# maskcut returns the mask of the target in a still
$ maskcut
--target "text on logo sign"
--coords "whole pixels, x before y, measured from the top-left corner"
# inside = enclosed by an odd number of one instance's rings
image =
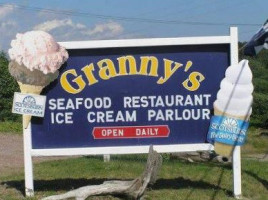
[[[156,84],[163,84],[180,68],[184,66],[182,63],[177,62],[167,59],[163,58],[164,70],[164,74],[161,76],[159,76],[158,71],[158,66],[159,60],[154,56],[140,56],[140,64],[139,68],[137,67],[136,60],[134,56],[128,55],[128,56],[117,57],[118,71],[116,69],[114,62],[110,59],[103,59],[97,62],[97,65],[99,69],[98,74],[100,79],[105,80],[119,76],[134,75],[142,75],[146,76],[159,77]],[[80,70],[85,74],[86,80],[82,75],[78,75],[76,69],[71,69],[64,72],[61,76],[60,80],[62,88],[67,92],[72,94],[76,94],[81,92],[86,86],[86,81],[89,86],[97,83],[98,80],[93,72],[95,71],[95,67],[94,62],[90,64],[85,66]],[[205,78],[203,74],[196,71],[192,71],[189,75],[187,79],[182,82],[184,88],[190,91],[196,91],[200,86],[200,84]],[[184,72],[187,72],[193,64],[192,61],[187,61],[184,68]]]

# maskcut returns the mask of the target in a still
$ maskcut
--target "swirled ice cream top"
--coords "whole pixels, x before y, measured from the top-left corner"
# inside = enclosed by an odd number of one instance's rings
[[[225,78],[221,82],[220,89],[217,94],[217,98],[214,103],[214,107],[226,113],[237,116],[245,116],[250,115],[252,111],[251,107],[253,98],[252,95],[253,90],[252,77],[252,73],[250,68],[248,64],[248,60],[242,60],[237,65],[233,65],[228,67],[225,74]]]
[[[43,31],[31,31],[23,34],[17,34],[16,39],[11,41],[11,48],[8,52],[11,59],[17,62],[18,64],[23,65],[32,71],[35,69],[42,71],[45,74],[49,73],[53,73],[60,68],[63,63],[68,59],[68,53],[65,48],[61,46],[55,41],[51,35]]]

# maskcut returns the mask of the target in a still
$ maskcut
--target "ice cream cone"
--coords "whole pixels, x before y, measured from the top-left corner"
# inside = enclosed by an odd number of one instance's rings
[[[229,118],[233,118],[239,120],[245,121],[245,122],[249,121],[250,116],[252,111],[252,104],[253,98],[252,93],[254,89],[252,82],[252,73],[247,60],[243,60],[236,64],[232,65],[227,68],[225,74],[225,78],[223,78],[220,84],[220,89],[217,94],[217,97],[213,105],[214,109],[214,116],[223,116]],[[217,154],[228,157],[232,156],[234,148],[237,144],[241,146],[244,142],[245,137],[241,137],[231,134],[239,134],[228,128],[222,132],[219,128],[221,125],[225,126],[224,123],[228,123],[227,119],[222,121],[217,121],[217,124],[219,124],[219,127],[214,129],[214,130],[218,131],[219,140],[214,141],[214,149]],[[242,126],[245,125],[246,129],[243,129],[243,134],[246,134],[248,123],[243,123]],[[221,136],[225,137],[226,135],[230,138],[220,138],[221,134],[222,133],[225,133]],[[233,141],[236,137],[238,141]],[[209,137],[213,140],[211,137],[211,131]]]
[[[219,142],[215,142],[214,145],[214,149],[216,153],[222,156],[229,157],[231,157],[235,146],[230,145],[221,143]],[[214,115],[221,116],[229,117],[238,119],[246,121],[250,120],[249,119],[250,115],[242,116],[238,116],[232,115],[221,110],[215,106],[214,107]]]
[[[65,48],[59,45],[54,39],[51,35],[43,31],[30,31],[23,34],[17,34],[15,39],[11,41],[11,47],[8,51],[11,60],[9,64],[9,71],[11,75],[15,78],[19,85],[22,93],[39,94],[41,93],[42,89],[48,85],[57,78],[59,74],[58,70],[62,65],[68,58],[68,53]],[[29,123],[31,119],[31,115],[23,115],[23,127],[27,128]]]
[[[19,86],[22,93],[26,93],[39,95],[44,87],[45,86],[39,86],[24,84],[18,81]],[[23,127],[25,130],[28,126],[32,116],[30,115],[23,115]]]

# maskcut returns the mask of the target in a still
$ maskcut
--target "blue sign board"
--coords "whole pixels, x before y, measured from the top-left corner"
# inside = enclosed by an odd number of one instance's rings
[[[32,118],[32,145],[33,149],[71,148],[155,145],[184,144],[206,143],[207,135],[214,102],[226,69],[230,64],[230,44],[225,44],[209,45],[185,45],[142,47],[101,48],[89,49],[76,49],[68,50],[69,58],[66,64],[61,68],[58,79],[45,88],[41,95],[47,95],[45,118]]]

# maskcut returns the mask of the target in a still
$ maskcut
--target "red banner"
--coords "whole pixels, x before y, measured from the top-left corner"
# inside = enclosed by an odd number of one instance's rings
[[[155,125],[151,126],[136,126],[108,127],[94,127],[93,131],[93,135],[94,139],[118,139],[123,138],[121,139],[130,138],[149,138],[164,137],[168,137],[170,132],[168,125]]]

